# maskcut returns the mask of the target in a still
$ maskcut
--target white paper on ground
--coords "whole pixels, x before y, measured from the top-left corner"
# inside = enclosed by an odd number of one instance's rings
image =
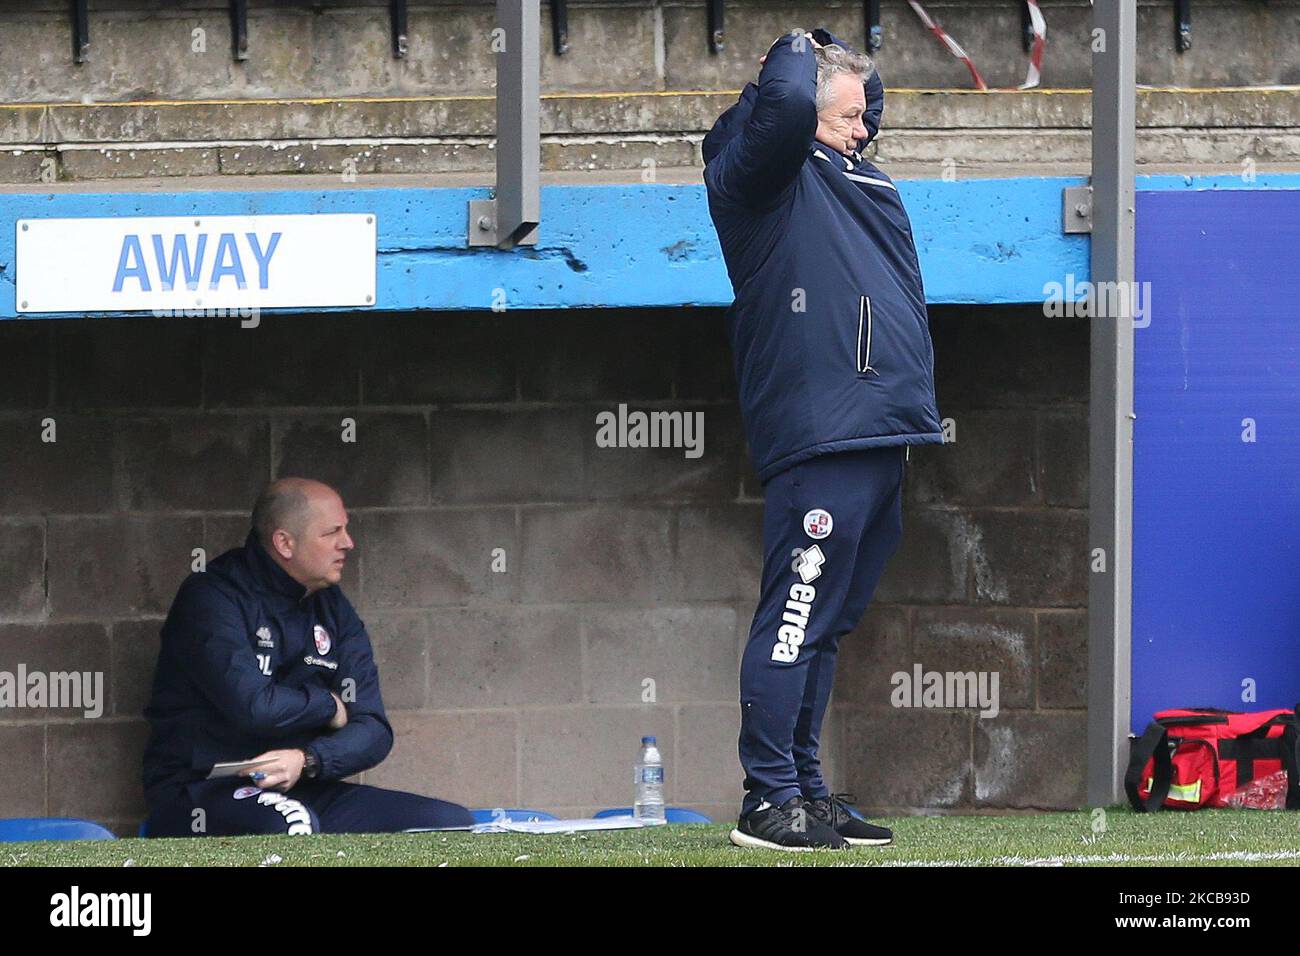
[[[496,833],[505,832],[547,834],[586,831],[640,828],[644,825],[631,815],[600,818],[520,821],[502,819],[479,824],[471,828],[473,833]]]

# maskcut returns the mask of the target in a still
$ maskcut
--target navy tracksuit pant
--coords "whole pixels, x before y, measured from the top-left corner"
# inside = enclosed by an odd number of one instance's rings
[[[889,446],[817,456],[776,474],[765,486],[764,549],[761,595],[742,660],[740,680],[742,719],[738,753],[746,775],[742,815],[766,801],[779,806],[794,796],[827,797],[818,755],[820,732],[832,687],[839,639],[856,627],[868,606],[889,557],[896,551],[901,537],[901,499],[907,446]]]
[[[156,802],[148,820],[148,837],[226,836],[256,834],[362,833],[393,832],[422,828],[467,827],[474,822],[468,810],[456,804],[411,793],[337,781],[303,780],[286,792],[256,789],[247,779],[225,778],[192,782],[171,798]]]

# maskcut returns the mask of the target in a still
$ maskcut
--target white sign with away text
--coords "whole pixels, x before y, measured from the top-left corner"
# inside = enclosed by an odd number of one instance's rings
[[[269,215],[55,219],[20,219],[16,224],[16,303],[18,312],[164,311],[224,308],[362,307],[374,305],[376,293],[376,215],[361,213]]]

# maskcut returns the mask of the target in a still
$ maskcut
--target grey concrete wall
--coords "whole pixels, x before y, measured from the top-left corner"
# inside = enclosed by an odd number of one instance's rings
[[[35,184],[123,178],[327,174],[350,177],[405,173],[480,172],[488,182],[494,163],[492,4],[414,3],[409,56],[397,61],[389,52],[386,2],[255,5],[250,15],[250,59],[232,60],[226,4],[200,0],[177,3],[118,0],[93,5],[90,62],[73,63],[66,3],[60,1],[0,2],[0,183]],[[576,5],[571,9],[571,51],[560,58],[551,51],[548,20],[543,26],[542,164],[545,170],[643,170],[644,164],[699,171],[701,137],[743,84],[757,75],[757,55],[791,26],[825,23],[849,38],[862,38],[859,6],[744,2],[729,4],[726,45],[718,55],[707,51],[703,5],[648,2]],[[1025,77],[1016,6],[996,0],[930,4],[971,53],[997,95],[971,94],[969,76],[901,2],[885,4],[886,45],[876,59],[890,92],[876,159],[931,170],[1037,164],[1086,164],[1089,160],[1090,7],[1082,0],[1043,4],[1049,27],[1043,86],[1074,93],[1008,92]],[[1143,164],[1268,165],[1300,156],[1300,90],[1225,91],[1217,87],[1300,83],[1300,1],[1197,3],[1193,49],[1183,55],[1173,52],[1172,3],[1139,4],[1140,83],[1197,89],[1139,93],[1137,158]]]
[[[454,174],[488,184],[494,171],[494,102],[485,98],[426,97],[394,101],[264,102],[33,105],[0,109],[0,183],[36,185],[116,179],[222,177],[228,186],[252,176],[331,175],[335,186],[380,182],[395,174]],[[1090,98],[1087,91],[1001,93],[894,91],[888,95],[884,127],[868,153],[899,176],[1022,175],[1027,163],[1054,174],[1085,171],[1090,160]],[[573,175],[622,171],[626,178],[641,178],[653,163],[656,177],[700,181],[700,142],[716,118],[735,101],[735,92],[685,92],[671,94],[552,94],[541,102],[542,169]],[[1238,173],[1247,159],[1262,169],[1300,157],[1300,89],[1286,90],[1140,91],[1137,98],[1137,162],[1191,171],[1190,166],[1219,165]]]
[[[143,809],[138,770],[159,625],[197,546],[213,555],[242,541],[255,492],[272,476],[302,472],[336,484],[350,508],[358,550],[343,584],[371,631],[398,740],[392,757],[364,779],[482,806],[527,805],[573,815],[631,800],[630,770],[641,734],[657,734],[668,762],[668,798],[725,819],[737,810],[738,659],[758,590],[761,493],[746,459],[721,311],[642,311],[490,315],[266,317],[255,331],[226,320],[140,319],[0,323],[0,670],[80,670],[104,673],[108,704],[103,717],[0,707],[0,814],[89,816],[131,833]],[[1078,806],[1084,795],[1087,320],[1045,320],[1036,309],[966,310],[932,309],[941,414],[955,422],[955,444],[913,450],[907,479],[904,541],[861,628],[844,642],[826,743],[833,783],[877,810],[984,810]],[[595,415],[625,402],[632,408],[703,411],[704,455],[692,461],[679,449],[597,448]],[[969,710],[893,708],[891,673],[924,669],[998,671],[1002,714],[987,720]],[[357,420],[357,443],[339,440],[343,417]],[[490,555],[502,548],[507,570],[492,572]],[[645,679],[655,681],[655,702],[642,701]],[[51,419],[57,441],[40,440]]]
[[[227,4],[211,0],[101,0],[92,4],[90,61],[73,63],[66,5],[62,0],[4,0],[0,5],[5,27],[0,48],[0,97],[9,102],[182,98],[487,93],[494,79],[490,36],[493,4],[411,0],[409,54],[400,61],[391,56],[386,0],[326,0],[314,3],[250,4],[248,60],[232,60]],[[754,72],[757,58],[776,36],[792,28],[824,25],[858,45],[864,40],[860,4],[738,0],[727,5],[725,47],[717,55],[708,51],[703,2],[586,2],[570,4],[570,52],[557,58],[550,46],[549,5],[543,3],[543,87],[552,91],[732,89]],[[1179,55],[1175,49],[1172,4],[1165,0],[1139,1],[1140,83],[1186,86],[1284,84],[1300,82],[1300,5],[1294,0],[1200,0],[1193,9],[1193,49]],[[1014,86],[1025,79],[1018,6],[998,0],[931,0],[925,7],[966,48],[991,86]],[[895,87],[967,87],[969,73],[925,28],[902,0],[884,0],[882,16],[886,40],[878,58],[883,75]],[[1087,0],[1043,0],[1049,35],[1043,75],[1049,87],[1089,87],[1092,15]]]

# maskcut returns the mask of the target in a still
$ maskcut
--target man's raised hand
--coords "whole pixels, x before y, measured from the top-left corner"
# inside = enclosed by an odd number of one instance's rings
[[[818,43],[811,33],[807,31],[802,31],[802,37],[796,39],[796,43],[799,39],[806,38],[815,50],[821,48],[822,44]],[[760,66],[764,63],[767,57],[767,54],[763,54],[758,61]]]

